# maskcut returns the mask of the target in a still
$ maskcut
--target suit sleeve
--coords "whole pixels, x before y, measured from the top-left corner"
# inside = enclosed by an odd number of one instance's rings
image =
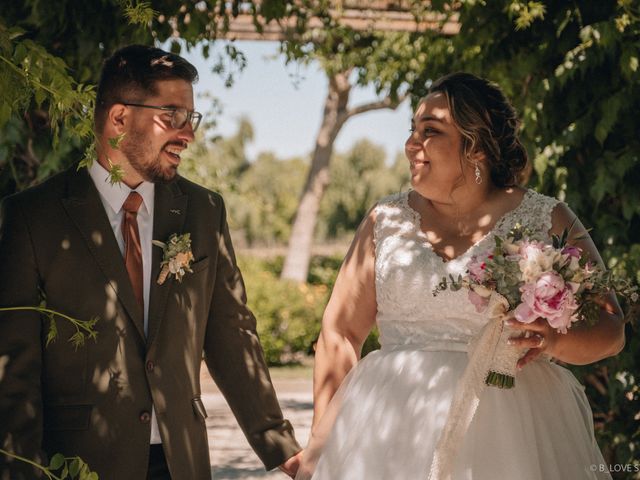
[[[41,319],[39,313],[32,311],[0,311],[0,447],[8,451],[41,463],[42,426],[41,377]],[[38,273],[32,242],[27,223],[16,197],[8,197],[3,201],[0,224],[0,307],[38,306],[40,302]],[[0,454],[0,479],[9,473],[8,478],[33,478],[34,472],[23,463],[12,460],[5,455]]]
[[[274,391],[256,330],[256,319],[246,305],[246,295],[243,280],[237,265],[229,233],[223,204],[218,234],[216,273],[205,342],[205,361],[213,378],[225,397],[249,442],[268,470],[276,467],[301,450],[295,439],[291,424],[284,419]]]

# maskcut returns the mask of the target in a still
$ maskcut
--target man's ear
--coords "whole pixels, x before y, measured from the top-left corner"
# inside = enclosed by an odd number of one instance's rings
[[[126,106],[122,104],[113,104],[109,110],[107,116],[107,122],[108,126],[119,134],[124,131],[129,119],[129,112]]]

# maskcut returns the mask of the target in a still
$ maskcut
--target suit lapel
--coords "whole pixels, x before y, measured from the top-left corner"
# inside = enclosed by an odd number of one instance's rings
[[[67,213],[81,233],[89,250],[133,322],[142,339],[145,339],[143,314],[136,300],[121,253],[112,228],[97,190],[85,167],[76,172],[73,166],[68,175],[68,197],[61,200]]]
[[[181,234],[186,216],[188,203],[188,196],[183,194],[176,181],[169,184],[156,184],[155,191],[153,229],[153,239],[166,242],[172,233]],[[175,280],[171,274],[161,286],[156,282],[160,272],[160,267],[163,257],[163,253],[161,247],[153,246],[149,309],[149,324],[147,345],[151,344],[155,338],[165,312],[168,295]]]

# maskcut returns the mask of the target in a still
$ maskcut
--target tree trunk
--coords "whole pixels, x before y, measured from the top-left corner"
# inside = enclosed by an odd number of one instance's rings
[[[329,168],[334,142],[340,130],[346,121],[353,116],[375,110],[386,108],[394,109],[406,98],[406,94],[399,95],[395,100],[388,96],[380,100],[350,108],[347,107],[351,86],[349,79],[351,69],[329,76],[329,89],[324,108],[322,124],[317,136],[309,174],[301,195],[290,238],[281,278],[301,282],[306,282],[308,274],[314,232],[321,200],[329,182]]]
[[[308,176],[300,198],[289,242],[287,255],[285,260],[281,278],[302,282],[306,282],[311,254],[312,241],[321,200],[329,182],[329,165],[335,139],[341,128],[348,117],[347,107],[351,86],[349,82],[349,71],[332,75],[329,79],[329,88],[325,103],[322,123],[316,139],[315,147]]]

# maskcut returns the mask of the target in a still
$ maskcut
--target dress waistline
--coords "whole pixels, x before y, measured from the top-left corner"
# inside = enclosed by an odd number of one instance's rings
[[[382,344],[381,349],[383,352],[406,351],[415,351],[452,352],[468,352],[469,346],[469,342],[458,340],[430,340],[430,341],[419,343],[395,344]]]

